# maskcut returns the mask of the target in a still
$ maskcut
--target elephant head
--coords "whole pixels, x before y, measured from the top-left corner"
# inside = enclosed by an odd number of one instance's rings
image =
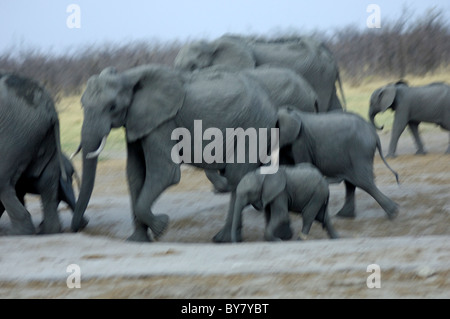
[[[302,125],[302,123],[298,116],[297,112],[294,112],[291,107],[282,107],[278,112],[278,118],[277,125],[279,128],[279,141],[280,149],[295,142],[300,134]]]
[[[382,113],[389,109],[395,110],[396,102],[395,100],[397,95],[397,87],[400,85],[408,85],[404,82],[400,81],[394,84],[390,84],[376,90],[372,94],[370,100],[369,114],[369,118],[371,122],[377,129],[382,130],[383,126],[379,127],[375,122],[375,117],[378,113]]]
[[[81,100],[84,112],[84,119],[82,127],[80,148],[83,152],[82,161],[82,183],[72,222],[72,230],[78,231],[86,208],[93,190],[98,156],[105,145],[107,136],[112,128],[125,127],[127,142],[132,143],[148,135],[161,124],[174,117],[183,104],[185,94],[182,78],[179,73],[167,67],[151,65],[147,65],[134,68],[121,73],[112,68],[106,69],[99,74],[91,77],[83,94]]]
[[[252,52],[242,40],[229,36],[231,37],[223,37],[213,42],[199,41],[183,47],[178,54],[174,62],[175,67],[187,71],[192,71],[218,65],[222,65],[238,69],[249,68],[255,68],[255,60]]]

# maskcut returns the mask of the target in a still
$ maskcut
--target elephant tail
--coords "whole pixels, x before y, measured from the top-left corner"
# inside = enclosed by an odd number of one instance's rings
[[[54,127],[54,132],[56,147],[59,164],[61,173],[61,177],[63,181],[67,181],[67,174],[65,169],[62,151],[60,135],[60,130],[59,121],[57,118]]]
[[[396,179],[397,184],[400,184],[399,179],[398,173],[390,167],[385,158],[382,151],[381,142],[379,137],[378,134],[375,133],[376,137],[376,146],[379,152],[381,158],[386,166],[394,175]]]

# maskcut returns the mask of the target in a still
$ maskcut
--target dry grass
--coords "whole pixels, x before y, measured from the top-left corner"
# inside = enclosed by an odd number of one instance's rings
[[[63,150],[70,155],[77,147],[80,141],[80,135],[83,118],[83,113],[80,101],[80,95],[63,97],[57,105],[61,124],[61,135]],[[374,90],[388,83],[399,80],[394,78],[387,79],[375,78],[368,78],[356,85],[346,81],[343,85],[348,111],[357,113],[367,119],[370,96]],[[124,129],[114,129],[109,136],[105,150],[102,159],[114,157],[118,153],[123,155],[125,151]],[[425,77],[404,77],[411,85],[422,85],[438,81],[442,81],[450,83],[450,69],[446,69]],[[377,116],[377,123],[385,125],[386,131],[390,131],[393,121],[393,111],[388,111]],[[422,124],[421,129],[428,130],[435,125],[429,124]]]

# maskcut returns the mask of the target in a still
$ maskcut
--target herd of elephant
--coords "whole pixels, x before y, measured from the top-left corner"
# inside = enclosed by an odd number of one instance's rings
[[[264,236],[265,240],[286,240],[293,237],[289,217],[289,211],[302,213],[303,223],[299,238],[306,238],[313,221],[320,221],[331,239],[339,236],[331,224],[328,212],[329,183],[344,181],[346,190],[345,201],[337,216],[355,218],[355,188],[360,188],[372,196],[391,219],[398,214],[398,205],[379,190],[374,181],[373,164],[376,150],[398,181],[397,173],[390,168],[383,155],[375,121],[375,115],[390,108],[396,113],[388,155],[395,156],[398,139],[408,124],[417,145],[418,153],[426,153],[418,132],[419,122],[432,122],[450,131],[450,87],[442,82],[420,87],[411,87],[403,82],[387,85],[373,92],[370,101],[369,122],[358,115],[347,112],[337,64],[332,54],[322,43],[307,37],[265,41],[237,36],[224,36],[212,41],[191,43],[181,49],[172,67],[153,64],[139,66],[120,72],[113,68],[108,68],[89,79],[81,99],[84,115],[78,152],[82,150],[82,175],[79,195],[77,200],[72,189],[73,166],[61,150],[58,116],[52,99],[45,89],[34,80],[12,73],[0,73],[0,217],[5,209],[11,221],[10,234],[21,235],[62,232],[57,210],[60,201],[66,202],[73,211],[71,229],[78,232],[89,224],[84,216],[93,190],[98,159],[112,128],[126,127],[127,162],[126,166],[134,229],[129,241],[152,241],[164,234],[169,222],[168,215],[152,213],[152,205],[163,191],[180,180],[180,164],[173,161],[171,152],[178,141],[170,137],[174,129],[181,127],[193,133],[195,120],[202,120],[203,128],[217,128],[224,132],[228,128],[279,128],[279,170],[273,174],[261,174],[262,162],[222,162],[189,161],[203,170],[217,190],[231,193],[225,225],[212,239],[216,242],[242,242],[242,211],[248,204],[265,212],[266,224]],[[28,193],[40,194],[43,210],[43,221],[36,230],[23,198]],[[339,87],[344,107],[336,94]]]

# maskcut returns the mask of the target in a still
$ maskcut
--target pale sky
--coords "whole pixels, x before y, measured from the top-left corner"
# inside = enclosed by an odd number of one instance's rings
[[[410,1],[376,0],[343,0],[339,1],[317,0],[173,0],[156,1],[149,0],[0,0],[0,53],[7,51],[15,52],[27,49],[38,49],[44,52],[61,53],[73,51],[80,47],[93,44],[112,43],[127,43],[134,40],[167,42],[177,40],[184,41],[204,38],[211,39],[229,33],[268,35],[283,31],[298,31],[302,33],[315,30],[331,32],[338,28],[352,24],[360,28],[367,27],[366,22],[371,13],[366,11],[369,4],[377,4],[381,11],[380,19],[382,28],[384,20],[399,18],[405,5],[415,16],[422,15],[429,8],[435,7],[444,11],[446,21],[450,19],[450,0]],[[76,4],[80,10],[79,19],[79,28],[69,28],[66,22],[74,11],[66,12],[70,4]]]

